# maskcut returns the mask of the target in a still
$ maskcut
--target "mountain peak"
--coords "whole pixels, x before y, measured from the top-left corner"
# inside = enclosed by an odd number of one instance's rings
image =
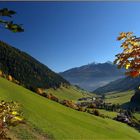
[[[111,61],[108,61],[104,63],[95,63],[95,62],[85,65],[75,68],[70,69],[60,73],[61,76],[67,80],[72,84],[77,85],[86,90],[92,91],[97,88],[106,84],[107,84],[112,81],[122,77],[124,76],[124,70],[122,69],[117,69],[117,66],[112,63]]]
[[[111,61],[107,61],[104,63],[113,64],[113,62]]]

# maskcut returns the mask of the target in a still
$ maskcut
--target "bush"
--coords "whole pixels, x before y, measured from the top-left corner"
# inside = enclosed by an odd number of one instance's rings
[[[36,93],[41,94],[44,92],[44,89],[40,88],[37,88],[36,91]]]
[[[88,105],[88,108],[97,108],[96,104],[94,103],[92,103]]]
[[[50,93],[51,94],[46,94],[47,98],[52,100],[56,102],[59,102],[59,99],[55,96]]]
[[[59,100],[56,96],[52,95],[51,97],[51,101],[52,100],[56,102],[59,102]]]
[[[83,107],[78,107],[78,111],[86,112],[85,111],[87,110]]]
[[[0,138],[3,139],[11,139],[7,137],[7,131],[10,126],[16,126],[18,123],[23,122],[23,118],[22,118],[20,113],[18,111],[19,105],[15,102],[9,102],[1,101],[0,104]]]
[[[77,110],[78,108],[78,106],[74,103],[71,101],[67,100],[63,100],[61,103],[66,106]]]
[[[96,109],[94,109],[93,112],[94,115],[99,116],[100,116],[100,112]]]
[[[12,81],[13,81],[13,77],[10,75],[8,75],[7,78],[7,80]]]

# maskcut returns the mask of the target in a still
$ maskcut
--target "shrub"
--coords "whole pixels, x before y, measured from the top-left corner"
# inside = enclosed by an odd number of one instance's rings
[[[78,111],[86,112],[85,111],[87,110],[83,107],[78,107]]]
[[[94,115],[99,116],[100,116],[100,112],[96,109],[94,109],[93,112]]]
[[[56,102],[59,102],[59,99],[55,96],[50,93],[51,94],[46,94],[46,96],[47,98],[52,100]]]
[[[42,95],[43,97],[47,97],[48,96],[47,93],[43,92]]]
[[[7,80],[12,81],[13,81],[13,79],[11,75],[8,75],[7,78]]]
[[[96,104],[94,103],[92,103],[88,105],[88,108],[97,108]]]
[[[64,100],[63,99],[62,104],[66,106],[77,110],[78,108],[78,106],[73,102],[68,100]]]
[[[14,83],[20,85],[20,82],[19,81],[14,79]]]
[[[1,69],[0,72],[0,77],[2,77],[3,73]]]
[[[11,139],[7,137],[7,131],[10,126],[16,126],[18,123],[23,122],[23,118],[22,118],[20,113],[18,111],[19,105],[15,102],[9,102],[1,101],[0,104],[0,138],[3,139]]]
[[[59,102],[59,100],[56,96],[52,95],[51,96],[51,100],[56,101],[54,102]]]
[[[44,89],[40,88],[37,88],[36,91],[36,93],[41,94],[44,92]]]

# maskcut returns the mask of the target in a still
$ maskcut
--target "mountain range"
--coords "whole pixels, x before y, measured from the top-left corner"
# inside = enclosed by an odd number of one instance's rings
[[[76,85],[80,87],[89,91],[92,91],[113,81],[118,79],[124,77],[124,70],[122,69],[118,69],[116,65],[115,65],[110,62],[107,62],[103,63],[93,63],[79,67],[73,68],[60,73],[59,74],[64,78],[70,82],[71,84]]]

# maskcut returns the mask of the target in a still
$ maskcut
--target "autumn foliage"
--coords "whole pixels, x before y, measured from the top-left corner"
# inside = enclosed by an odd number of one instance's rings
[[[126,75],[133,77],[138,77],[140,74],[140,38],[139,38],[135,36],[134,36],[132,32],[122,32],[117,39],[118,41],[123,40],[123,41],[120,47],[124,49],[123,50],[122,53],[117,54],[114,63],[118,65],[118,68],[125,68],[126,70]]]
[[[6,140],[7,139],[11,139],[7,137],[7,132],[10,126],[15,126],[20,123],[23,122],[23,119],[20,112],[19,111],[19,104],[18,104],[15,102],[10,102],[0,101],[0,139]]]
[[[39,88],[37,88],[36,91],[36,93],[41,94],[43,94],[44,90],[45,89]]]
[[[78,109],[78,106],[73,102],[69,100],[64,100],[63,99],[62,104],[73,109]]]

